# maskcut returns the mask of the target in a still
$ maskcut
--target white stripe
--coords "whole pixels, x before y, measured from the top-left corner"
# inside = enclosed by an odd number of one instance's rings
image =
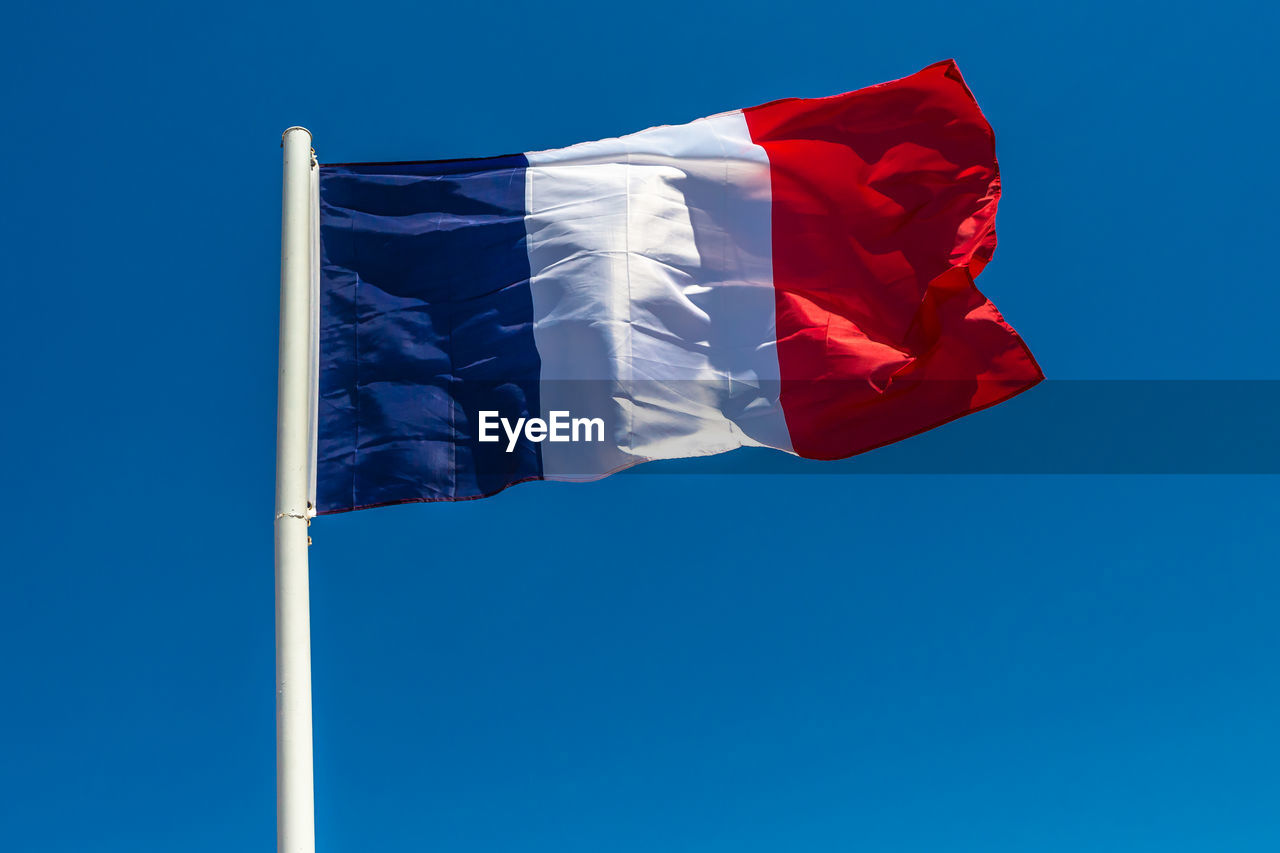
[[[751,141],[744,116],[735,111],[681,126],[664,126],[623,137],[530,154],[526,185],[526,222],[535,323],[534,336],[542,362],[542,412],[567,411],[576,417],[603,417],[609,425],[605,444],[543,443],[544,476],[557,479],[593,478],[641,460],[711,454],[750,444],[792,449],[778,398],[779,384],[772,274],[769,165],[765,151]]]

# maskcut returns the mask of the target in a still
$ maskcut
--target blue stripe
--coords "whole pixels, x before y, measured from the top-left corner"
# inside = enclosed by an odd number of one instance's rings
[[[479,443],[476,432],[477,412],[491,409],[510,419],[537,415],[540,362],[535,344],[524,219],[526,158],[518,155],[490,159],[406,164],[367,164],[321,167],[321,301],[317,510],[327,512],[419,500],[458,500],[491,494],[513,483],[541,476],[540,444],[525,443],[508,455],[505,442]]]

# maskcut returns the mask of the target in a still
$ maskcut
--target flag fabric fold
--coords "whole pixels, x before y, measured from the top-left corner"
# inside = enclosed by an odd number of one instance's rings
[[[325,165],[320,170],[321,291],[317,501],[321,514],[402,502],[480,498],[527,479],[591,480],[647,460],[702,455],[761,445],[812,458],[839,459],[909,436],[1011,397],[1043,378],[1026,345],[973,283],[995,248],[994,218],[1001,188],[992,132],[953,62],[947,61],[898,81],[823,99],[792,99],[568,148],[475,160]]]

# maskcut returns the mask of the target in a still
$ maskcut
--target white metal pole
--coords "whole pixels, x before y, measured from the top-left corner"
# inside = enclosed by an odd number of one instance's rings
[[[277,837],[279,853],[314,853],[314,818],[308,564],[309,483],[311,370],[312,160],[310,131],[294,126],[283,133],[284,154],[278,395],[275,545],[277,753]]]

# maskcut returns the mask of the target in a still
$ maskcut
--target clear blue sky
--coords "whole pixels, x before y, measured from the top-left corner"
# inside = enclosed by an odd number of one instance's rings
[[[274,843],[272,508],[281,130],[304,123],[328,162],[476,156],[559,146],[790,96],[821,96],[891,79],[955,56],[996,131],[1005,186],[999,251],[980,281],[1055,379],[1276,379],[1276,12],[1266,3],[838,3],[452,4],[22,4],[4,14],[1,242],[5,260],[0,578],[0,848],[17,851],[272,851]],[[1280,848],[1280,635],[1275,476],[624,475],[593,485],[530,484],[473,504],[396,507],[318,520],[311,555],[319,850],[598,853],[833,851],[1271,851]],[[966,422],[995,431],[1017,416],[1016,401]]]

